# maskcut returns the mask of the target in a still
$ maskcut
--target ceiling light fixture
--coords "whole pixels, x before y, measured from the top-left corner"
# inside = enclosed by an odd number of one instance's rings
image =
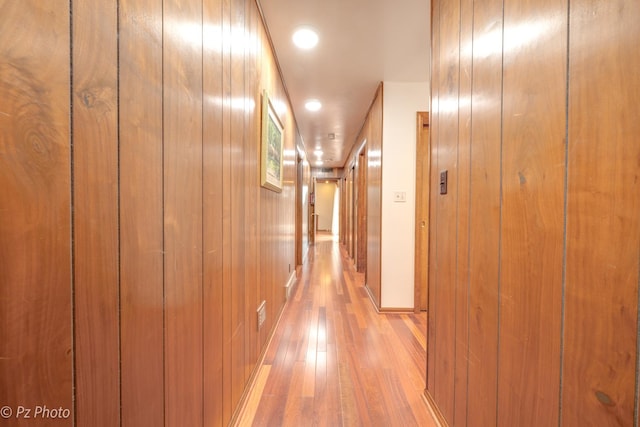
[[[321,157],[323,155],[323,151],[321,150],[318,150],[314,151],[314,154],[319,157]]]
[[[319,40],[318,34],[313,30],[307,27],[301,27],[294,32],[292,39],[295,45],[301,49],[305,49],[306,50],[311,49],[316,46]]]
[[[306,101],[305,106],[306,109],[313,112],[318,111],[322,108],[322,105],[319,100],[315,99],[311,99]]]

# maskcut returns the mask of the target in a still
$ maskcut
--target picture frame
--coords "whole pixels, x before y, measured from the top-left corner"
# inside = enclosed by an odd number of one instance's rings
[[[283,185],[283,140],[284,135],[282,124],[272,103],[266,90],[264,89],[262,99],[262,121],[261,144],[261,186],[270,190],[281,193]]]

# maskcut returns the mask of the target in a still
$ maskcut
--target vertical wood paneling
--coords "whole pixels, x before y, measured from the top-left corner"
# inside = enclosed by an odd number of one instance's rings
[[[358,157],[358,175],[357,179],[358,205],[357,209],[361,212],[357,219],[357,259],[356,261],[357,271],[364,273],[366,270],[366,250],[367,240],[366,236],[367,230],[367,197],[367,149],[365,145],[362,150],[362,152]]]
[[[473,40],[467,39],[463,45],[463,49],[472,49],[473,61],[472,78],[473,82],[471,103],[472,113],[471,174],[469,209],[471,221],[469,240],[469,266],[471,273],[469,279],[469,296],[468,423],[472,426],[496,425],[498,350],[498,296],[500,217],[500,159],[501,141],[502,77],[499,71],[502,66],[502,52],[494,47],[502,43],[502,0],[492,0],[482,4],[474,2]]]
[[[44,406],[73,410],[72,359],[76,362],[77,425],[228,425],[284,302],[284,286],[295,264],[295,167],[285,162],[283,193],[276,193],[259,188],[260,94],[265,87],[272,93],[285,125],[285,153],[292,153],[301,141],[259,11],[254,0],[209,0],[201,1],[123,0],[87,5],[80,2],[43,4],[0,1],[4,24],[0,36],[8,42],[0,47],[5,63],[0,66],[0,183],[8,196],[0,211],[0,318],[3,334],[0,342],[1,404]],[[255,310],[262,299],[267,300],[267,322],[259,334],[255,327]],[[71,352],[74,319],[76,355]],[[75,291],[70,266],[75,266]],[[73,153],[69,150],[73,123]]]
[[[355,202],[356,198],[355,193],[357,188],[356,186],[357,182],[355,178],[355,164],[350,166],[348,174],[348,199],[347,203],[349,204],[348,235],[348,242],[347,249],[350,257],[353,261],[356,233],[356,229],[357,207]],[[316,225],[316,231],[318,231],[318,227]],[[318,191],[316,187],[316,196]]]
[[[367,262],[366,285],[376,304],[380,308],[381,298],[381,273],[380,269],[381,259],[381,237],[382,167],[381,163],[382,143],[382,119],[383,87],[380,83],[369,112],[368,121],[369,136],[367,140],[367,218]]]
[[[265,82],[271,74],[266,64],[268,56],[264,47],[266,44],[266,30],[261,26],[256,33],[256,43],[259,48],[256,53],[256,62],[260,70],[258,84],[259,89],[258,100],[260,100],[256,106],[256,111],[260,110],[262,91],[265,87]],[[257,291],[259,302],[266,300],[268,288],[265,278],[272,271],[265,262],[267,256],[270,252],[264,243],[268,239],[262,238],[258,248],[258,252],[265,255],[258,258],[258,264],[257,268],[260,273],[260,279]],[[260,212],[258,226],[260,231],[260,235],[267,237],[266,229],[263,225],[263,221],[267,211],[266,207],[262,201],[263,195],[263,191],[260,187],[259,191],[260,203]],[[269,322],[272,320],[268,318],[259,334],[260,348],[264,348],[269,337]],[[261,132],[261,118],[258,131]],[[257,137],[261,139],[261,134]]]
[[[232,0],[230,7],[231,36],[229,40],[231,47],[230,93],[231,97],[230,137],[232,148],[230,155],[231,227],[231,246],[229,247],[232,267],[231,278],[231,357],[229,369],[231,369],[231,392],[232,406],[236,406],[241,397],[245,381],[245,372],[244,368],[246,339],[244,326],[245,322],[244,318],[246,305],[245,256],[246,234],[244,194],[246,190],[245,185],[246,164],[244,155],[246,146],[244,105],[245,95],[245,5],[244,0]]]
[[[222,42],[222,103],[223,107],[222,118],[222,177],[223,189],[222,193],[223,259],[222,280],[223,292],[222,296],[223,320],[223,344],[222,348],[223,370],[222,394],[223,398],[223,421],[231,419],[233,410],[232,403],[232,386],[230,365],[232,360],[232,348],[230,343],[233,330],[231,324],[231,312],[232,300],[231,287],[232,267],[230,250],[232,242],[231,229],[231,173],[230,169],[231,143],[231,111],[230,107],[231,103],[231,46],[229,41],[231,36],[230,7],[230,0],[222,0],[221,38]]]
[[[244,317],[245,339],[244,375],[246,384],[257,362],[259,353],[256,309],[259,305],[259,289],[260,283],[258,262],[259,258],[259,231],[260,205],[259,200],[260,188],[257,184],[259,177],[260,129],[261,120],[259,115],[261,102],[259,85],[260,79],[256,54],[257,48],[256,39],[258,18],[257,8],[253,0],[244,0],[245,6],[245,73],[244,96],[245,146],[244,151],[245,177],[244,192],[246,209],[244,214],[246,243],[244,264],[245,272],[245,304]],[[295,262],[291,262],[292,267],[295,268]]]
[[[458,150],[457,154],[458,168],[458,179],[457,238],[458,244],[457,251],[456,310],[456,321],[455,341],[456,349],[454,386],[455,388],[453,425],[464,427],[467,423],[467,409],[468,397],[467,393],[469,350],[469,280],[470,274],[469,261],[470,209],[471,140],[472,112],[471,107],[473,64],[473,46],[469,44],[473,36],[473,0],[461,0],[460,5],[460,61]]]
[[[0,164],[0,405],[34,407],[38,405],[73,410],[72,403],[71,233],[71,202],[69,104],[70,50],[68,1],[43,2],[36,0],[17,1],[0,1],[2,22],[0,32]],[[6,425],[34,425],[33,420],[12,418]],[[71,426],[73,415],[55,424]]]
[[[504,10],[503,127],[499,342],[498,398],[498,426],[557,424],[560,374],[560,343],[563,251],[566,105],[566,66],[567,4],[556,0],[529,0],[516,3],[506,2]],[[541,59],[535,69],[530,68],[532,56]]]
[[[437,234],[437,212],[436,205],[439,195],[436,185],[439,181],[439,174],[437,148],[440,142],[439,133],[440,128],[439,123],[440,87],[439,83],[440,69],[440,1],[432,1],[431,6],[431,35],[432,39],[431,52],[431,100],[430,133],[431,140],[430,147],[431,152],[430,179],[433,191],[430,192],[429,222],[429,254],[428,285],[429,301],[428,299],[427,346],[426,389],[431,400],[435,400],[436,380],[436,320],[437,306],[434,293],[434,287],[438,265],[435,261]]]
[[[121,0],[119,8],[120,102],[119,114],[120,134],[120,220],[121,364],[122,426],[164,425],[163,272],[163,193],[162,38],[162,0]]]
[[[117,2],[105,0],[91,3],[73,2],[73,90],[74,226],[74,277],[75,351],[76,422],[80,425],[116,425],[120,419],[119,276],[119,262],[118,113]]]
[[[450,218],[456,216],[455,207],[442,202],[431,213],[431,256],[430,286],[437,296],[430,298],[427,391],[449,421],[450,401],[447,389],[455,381],[455,425],[568,425],[635,425],[638,421],[638,298],[640,246],[639,190],[640,146],[634,139],[640,130],[635,114],[640,85],[636,76],[640,58],[635,47],[640,31],[635,22],[640,6],[631,0],[559,2],[547,0],[498,0],[473,4],[473,16],[469,16],[470,0],[435,0],[433,6],[432,163],[437,172],[451,163],[449,148],[456,144],[451,116],[459,113],[457,151],[459,166],[456,235],[447,235]],[[466,233],[465,207],[469,215],[469,285],[468,332],[460,324],[465,318],[464,289]],[[440,286],[456,261],[458,292],[454,311]],[[455,318],[456,353],[452,354],[442,335]],[[456,81],[451,68],[459,41],[460,62],[459,93],[450,92]],[[452,29],[451,11],[461,6],[461,32]],[[465,331],[468,335],[468,381],[465,385],[463,362]],[[471,119],[470,158],[464,156],[468,152],[465,116]],[[461,182],[470,163],[470,188]],[[465,98],[471,92],[470,112]],[[455,362],[455,373],[445,372]],[[466,76],[471,65],[471,80]],[[458,250],[451,250],[453,240]]]
[[[438,266],[434,279],[434,296],[438,308],[434,316],[436,320],[436,351],[443,356],[436,360],[435,373],[436,388],[435,395],[442,413],[449,422],[453,421],[454,404],[455,346],[456,315],[455,298],[456,294],[457,208],[458,183],[457,170],[458,130],[459,56],[460,4],[456,2],[448,2],[440,6],[440,57],[438,81],[433,83],[440,86],[439,92],[441,107],[439,114],[439,143],[437,147],[438,162],[435,169],[438,175],[444,171],[448,171],[448,194],[440,195],[438,190],[434,207],[437,211],[438,220],[434,232],[437,240],[436,251],[432,254],[434,261]],[[434,183],[440,183],[437,178]]]
[[[636,46],[640,36],[640,2],[629,0],[603,2],[580,0],[571,2],[568,179],[565,324],[562,412],[563,425],[638,425],[634,422],[637,353],[638,267],[640,244],[640,123],[638,115],[640,52]]]
[[[223,41],[222,34],[222,0],[205,0],[203,4],[204,30],[203,91],[206,95],[203,99],[203,279],[204,387],[204,426],[222,426],[228,424],[229,418],[224,418],[223,404],[224,354],[223,347],[223,254],[224,250],[222,213],[223,181],[222,131],[223,127],[222,60]]]
[[[201,425],[203,420],[203,316],[202,297],[203,293],[202,216],[203,163],[202,122],[202,3],[194,0],[177,3],[165,1],[163,6],[164,16],[163,38],[164,50],[163,62],[164,76],[164,174],[165,302],[165,426]]]

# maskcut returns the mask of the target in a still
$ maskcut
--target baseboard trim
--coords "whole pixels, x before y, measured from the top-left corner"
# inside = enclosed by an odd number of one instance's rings
[[[368,284],[365,284],[364,287],[371,302],[375,309],[378,314],[380,314],[380,309],[377,304],[372,293],[372,292],[369,287]]]
[[[285,308],[288,302],[285,302],[280,309],[275,322],[270,332],[256,364],[253,369],[249,379],[246,384],[245,388],[238,404],[228,425],[231,426],[239,426],[238,423],[242,420],[250,395],[253,390],[261,367],[265,358],[267,350],[270,346],[276,330],[281,320]]]
[[[379,313],[385,314],[415,314],[413,308],[395,308],[383,307],[379,309]]]
[[[435,420],[438,427],[449,427],[447,422],[442,413],[433,399],[428,390],[424,390],[422,396],[426,404],[429,411]]]
[[[378,307],[377,303],[374,298],[373,294],[371,290],[367,284],[365,284],[364,287],[371,302],[375,309],[378,314],[415,314],[414,309],[412,308],[406,308],[384,307]]]

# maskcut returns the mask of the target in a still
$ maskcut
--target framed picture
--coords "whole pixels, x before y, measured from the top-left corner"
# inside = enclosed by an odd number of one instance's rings
[[[283,172],[283,127],[277,114],[269,98],[267,91],[263,91],[262,108],[262,125],[261,148],[261,186],[276,192],[282,192]]]

